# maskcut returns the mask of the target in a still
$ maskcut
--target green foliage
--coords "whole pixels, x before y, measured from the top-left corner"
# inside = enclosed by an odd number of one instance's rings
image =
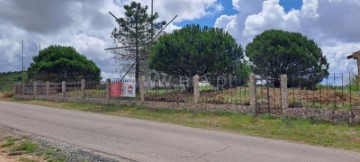
[[[171,75],[192,77],[196,74],[201,76],[205,75],[209,76],[226,75],[235,75],[238,69],[240,73],[243,69],[241,68],[243,56],[243,51],[241,46],[237,44],[235,39],[229,34],[218,28],[201,27],[198,25],[187,25],[187,26],[172,33],[162,35],[152,49],[152,52],[149,59],[149,67],[158,71]]]
[[[27,77],[26,72],[22,72],[18,71],[20,72],[4,72],[0,73],[0,92],[5,92],[12,91],[13,89],[14,83],[20,82],[22,81],[26,81],[27,79]]]
[[[145,63],[147,59],[147,52],[145,52],[145,47],[150,43],[155,31],[160,29],[166,22],[153,23],[159,17],[157,13],[150,15],[147,13],[148,6],[142,6],[141,3],[137,3],[134,1],[129,5],[124,5],[125,16],[116,20],[119,26],[112,31],[112,37],[117,41],[115,42],[125,48],[114,51],[116,58],[125,63],[124,67],[125,71],[135,62],[136,65],[135,70],[136,79],[138,79],[139,72],[144,70]],[[142,68],[142,70],[139,69]]]
[[[28,74],[29,78],[33,80],[50,81],[54,81],[58,82],[63,81],[78,81],[82,79],[100,81],[100,70],[97,66],[93,61],[89,60],[84,56],[78,53],[74,48],[70,47],[66,47],[54,45],[40,51],[38,56],[33,57],[33,62],[30,66],[28,70]]]
[[[351,91],[359,91],[359,89],[358,76],[353,76],[350,81],[348,85],[347,84],[347,88],[351,89]]]
[[[26,140],[22,142],[21,141],[20,145],[17,146],[12,149],[12,151],[24,151],[28,153],[30,153],[35,152],[38,148],[38,146],[30,141],[28,140]]]
[[[14,145],[15,143],[15,139],[14,138],[10,136],[11,137],[7,137],[6,139],[6,143],[0,146],[3,147],[9,147]]]
[[[299,33],[295,33],[278,30],[268,30],[259,35],[254,38],[253,42],[249,43],[246,48],[246,54],[251,62],[253,63],[252,70],[254,73],[264,77],[277,78],[282,74],[286,74],[290,77],[294,76],[296,80],[303,80],[296,83],[305,83],[304,79],[307,79],[307,88],[312,87],[317,83],[321,82],[321,80],[329,75],[328,71],[329,65],[324,55],[323,57],[322,51],[313,40],[311,40]],[[305,87],[305,85],[291,85],[289,78],[289,86],[298,86]],[[276,85],[279,86],[279,82],[277,81]]]

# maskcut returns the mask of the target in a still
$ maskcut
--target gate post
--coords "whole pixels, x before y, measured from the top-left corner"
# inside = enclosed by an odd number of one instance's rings
[[[288,92],[287,83],[288,79],[286,74],[282,75],[281,76],[281,106],[283,116],[285,112],[285,111],[288,107]]]
[[[249,77],[249,81],[250,101],[251,114],[255,116],[258,114],[256,114],[257,112],[257,106],[255,105],[257,105],[256,101],[257,103],[256,88],[256,81],[254,73],[253,75],[252,73]]]

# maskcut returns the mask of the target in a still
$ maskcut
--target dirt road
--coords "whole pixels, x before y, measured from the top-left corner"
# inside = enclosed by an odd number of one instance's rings
[[[214,131],[191,128],[176,125],[118,117],[93,113],[82,112],[65,110],[53,108],[0,101],[0,124],[9,127],[14,128],[84,148],[116,156],[119,161],[212,161],[220,162],[221,161],[252,161],[250,162],[265,161],[269,162],[276,161],[322,161],[327,162],[360,161],[360,154],[355,152],[312,146],[277,140],[267,139]]]

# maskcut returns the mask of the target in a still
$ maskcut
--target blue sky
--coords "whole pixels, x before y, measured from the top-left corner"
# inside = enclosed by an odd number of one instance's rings
[[[183,21],[179,23],[175,23],[175,25],[180,26],[184,26],[187,24],[197,23],[204,26],[214,26],[216,20],[219,16],[224,15],[234,15],[238,13],[239,12],[235,10],[232,4],[232,1],[228,0],[219,0],[219,3],[222,4],[223,8],[223,10],[213,15],[208,15],[200,19],[194,20],[188,21],[190,20]],[[287,12],[293,9],[300,9],[303,4],[302,0],[280,0],[280,6],[281,4],[284,8],[286,12]]]

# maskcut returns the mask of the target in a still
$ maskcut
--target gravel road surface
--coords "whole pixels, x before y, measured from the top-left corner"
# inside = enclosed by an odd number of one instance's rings
[[[178,161],[212,161],[216,162],[243,161],[260,162],[297,161],[302,162],[306,161],[343,162],[360,161],[360,153],[336,149],[305,145],[285,141],[261,138],[215,131],[198,129],[175,125],[156,122],[126,118],[100,114],[66,110],[48,107],[0,101],[0,125],[6,126],[76,146],[97,152],[111,155],[116,157],[118,161],[155,161],[159,162]]]

